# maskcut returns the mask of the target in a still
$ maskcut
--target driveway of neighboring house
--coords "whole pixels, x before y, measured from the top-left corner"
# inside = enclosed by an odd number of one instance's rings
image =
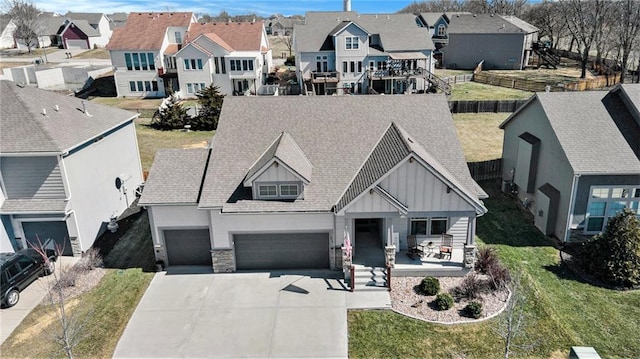
[[[50,281],[52,277],[41,277],[31,284],[24,290],[20,294],[19,302],[13,307],[0,309],[0,344],[2,344],[22,321],[36,306],[40,304],[45,296],[50,285],[48,281]],[[62,266],[71,267],[79,260],[79,257],[59,257],[55,267],[58,272]]]
[[[183,268],[177,272],[170,270],[156,274],[129,322],[115,350],[114,357],[220,357],[224,358],[249,357],[348,357],[347,321],[347,289],[336,277],[336,272],[280,273],[251,273],[213,274],[207,268]]]

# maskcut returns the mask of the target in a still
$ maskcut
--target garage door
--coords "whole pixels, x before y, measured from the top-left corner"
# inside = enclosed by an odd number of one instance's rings
[[[45,221],[41,222],[22,222],[22,226],[25,237],[30,247],[36,247],[39,245],[38,238],[42,244],[48,239],[53,239],[58,247],[62,249],[63,255],[68,256],[74,255],[73,253],[69,238],[66,222],[62,221]]]
[[[320,268],[325,269],[329,268],[329,233],[281,233],[279,234],[240,234],[234,235],[234,240],[236,260],[236,266],[238,270],[264,269],[303,269]]]
[[[88,49],[88,45],[86,40],[79,39],[74,40],[68,39],[67,41],[66,39],[67,49]]]
[[[165,230],[163,231],[169,265],[203,265],[212,266],[212,261],[210,251],[211,247],[209,233],[209,229],[191,229],[189,230]]]

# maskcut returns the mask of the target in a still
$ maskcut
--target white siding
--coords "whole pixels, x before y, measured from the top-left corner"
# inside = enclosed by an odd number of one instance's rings
[[[209,60],[209,56],[205,54],[191,45],[188,45],[181,50],[176,58],[178,73],[179,84],[181,93],[184,98],[195,98],[196,91],[192,86],[192,93],[188,93],[187,83],[205,84],[206,87],[210,86],[212,82],[213,65]],[[185,69],[185,60],[191,61],[190,60],[195,58],[197,66],[197,60],[202,61],[203,69],[190,69]]]
[[[0,166],[2,174],[3,186],[9,199],[27,199],[31,198],[38,199],[56,198],[61,199],[66,197],[66,196],[57,156],[48,156],[46,157],[4,157],[0,158]]]
[[[449,230],[448,228],[447,233],[454,236],[454,247],[463,247],[466,242],[467,238],[469,218],[467,217],[450,217],[448,225],[449,225]]]
[[[78,233],[83,252],[88,249],[93,243],[103,223],[108,222],[110,217],[114,215],[119,216],[135,199],[135,191],[142,182],[142,172],[135,131],[134,124],[130,123],[117,131],[106,136],[101,140],[63,158],[63,164],[69,190],[70,202],[69,208],[75,211],[78,228]],[[120,191],[115,188],[115,179],[121,175],[128,177]]]
[[[410,212],[475,211],[473,207],[463,198],[452,190],[447,194],[447,185],[416,161],[405,163],[381,182],[380,186],[390,193],[393,196],[408,207]]]
[[[191,205],[178,205],[156,206],[150,206],[148,209],[152,238],[155,248],[156,261],[161,261],[168,263],[166,256],[166,249],[163,242],[162,231],[166,229],[187,229],[210,228],[209,221],[209,211],[205,210],[199,210],[196,204]]]
[[[376,212],[376,213],[387,212],[398,214],[398,209],[391,205],[387,200],[383,198],[376,192],[371,192],[373,193],[368,193],[363,196],[346,209],[345,213]]]
[[[118,97],[163,97],[165,96],[163,79],[158,74],[157,68],[164,67],[163,62],[159,55],[157,50],[141,51],[136,50],[132,51],[112,50],[110,53],[112,65],[116,70],[114,72],[114,77]],[[150,53],[154,53],[155,70],[128,70],[126,64],[124,53],[132,53],[130,52]],[[131,92],[129,81],[158,81],[158,92]]]
[[[270,167],[254,180],[254,182],[271,182],[294,181],[300,181],[300,179],[295,176],[287,169],[283,166],[276,166],[274,162]]]

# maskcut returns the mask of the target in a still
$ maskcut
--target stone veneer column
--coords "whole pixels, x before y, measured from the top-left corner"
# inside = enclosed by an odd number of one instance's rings
[[[466,268],[470,268],[473,269],[475,264],[476,256],[476,246],[474,245],[465,244],[464,248],[463,259],[463,263]]]
[[[389,267],[394,268],[395,266],[396,248],[395,244],[391,246],[385,246],[385,253],[386,265]]]
[[[82,256],[82,252],[80,242],[77,237],[72,237],[71,236],[70,241],[72,252],[74,257],[78,257]]]
[[[214,273],[224,273],[235,272],[235,267],[234,250],[230,248],[228,249],[215,249],[211,250],[212,261]]]

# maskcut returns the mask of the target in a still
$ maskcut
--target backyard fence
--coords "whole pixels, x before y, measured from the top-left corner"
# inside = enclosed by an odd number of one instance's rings
[[[502,158],[487,161],[475,162],[468,162],[467,164],[471,175],[474,180],[477,181],[493,179],[501,178],[502,164]]]
[[[442,78],[442,81],[447,83],[449,85],[453,85],[453,84],[469,82],[473,81],[473,74],[462,74],[464,75],[460,75],[445,77]]]
[[[579,80],[563,83],[555,83],[535,81],[514,78],[495,74],[491,74],[484,72],[475,73],[473,80],[477,82],[491,85],[517,89],[526,91],[537,92],[551,91],[551,92],[574,91],[580,91],[591,90],[616,85],[620,80],[620,74],[604,75],[598,76],[588,79],[577,79]]]
[[[502,112],[509,113],[515,112],[519,108],[525,104],[528,100],[484,100],[482,101],[448,101],[451,114],[452,113],[482,113],[489,112],[498,113]]]

